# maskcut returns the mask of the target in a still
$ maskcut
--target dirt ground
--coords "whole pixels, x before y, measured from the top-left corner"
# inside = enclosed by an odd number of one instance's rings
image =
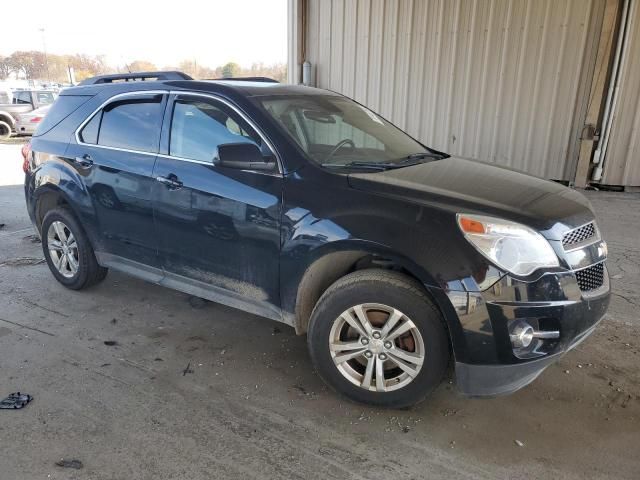
[[[588,192],[609,245],[613,295],[609,315],[592,336],[526,388],[510,396],[484,400],[463,398],[449,378],[429,400],[410,410],[397,411],[363,407],[341,399],[325,387],[311,367],[304,339],[283,325],[211,303],[201,304],[185,295],[111,272],[103,284],[84,292],[72,292],[54,282],[42,258],[41,245],[34,240],[24,206],[18,146],[0,145],[0,223],[6,224],[0,231],[0,397],[17,390],[34,395],[34,401],[21,411],[0,410],[0,479],[254,479],[539,478],[638,478],[640,469],[640,379],[638,334],[640,330],[640,194]],[[77,470],[54,465],[62,458],[82,461],[83,468]]]

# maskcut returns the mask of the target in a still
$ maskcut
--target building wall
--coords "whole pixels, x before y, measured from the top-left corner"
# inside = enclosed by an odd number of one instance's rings
[[[615,185],[640,186],[640,5],[640,1],[632,0],[630,6],[627,42],[624,51],[621,64],[619,89],[616,95],[614,115],[608,146],[605,157],[604,172],[602,183]]]
[[[593,67],[605,0],[307,0],[306,57],[314,66],[316,86],[341,92],[365,104],[428,145],[453,154],[521,169],[546,178],[572,180],[578,153],[576,147],[583,122],[590,82],[589,69]]]

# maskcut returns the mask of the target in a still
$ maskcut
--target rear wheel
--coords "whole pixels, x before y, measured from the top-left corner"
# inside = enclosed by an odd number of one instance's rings
[[[6,140],[10,138],[12,130],[11,131],[11,126],[7,123],[3,121],[0,121],[0,140]]]
[[[423,291],[422,287],[410,278],[396,272],[381,270],[363,270],[347,275],[332,285],[323,295],[313,311],[308,332],[308,343],[312,359],[319,374],[331,387],[355,401],[381,406],[400,408],[415,404],[423,400],[441,381],[446,369],[449,357],[448,340],[440,313]]]
[[[83,229],[73,215],[68,209],[60,208],[49,211],[42,222],[42,245],[46,261],[54,277],[62,284],[70,289],[79,290],[93,285],[100,282],[106,277],[108,270],[98,265],[94,252]]]

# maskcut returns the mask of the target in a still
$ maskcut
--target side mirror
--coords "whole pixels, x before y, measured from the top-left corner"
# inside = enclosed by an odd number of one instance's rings
[[[230,143],[218,145],[217,149],[217,153],[213,161],[214,165],[231,168],[251,170],[273,170],[276,164],[274,160],[263,156],[258,146],[252,143]]]

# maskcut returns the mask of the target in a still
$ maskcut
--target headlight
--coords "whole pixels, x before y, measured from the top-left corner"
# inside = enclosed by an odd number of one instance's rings
[[[523,276],[529,275],[538,268],[559,266],[557,255],[544,237],[530,228],[514,222],[493,217],[467,214],[457,214],[458,224],[466,239],[488,259],[500,268],[516,275]]]

